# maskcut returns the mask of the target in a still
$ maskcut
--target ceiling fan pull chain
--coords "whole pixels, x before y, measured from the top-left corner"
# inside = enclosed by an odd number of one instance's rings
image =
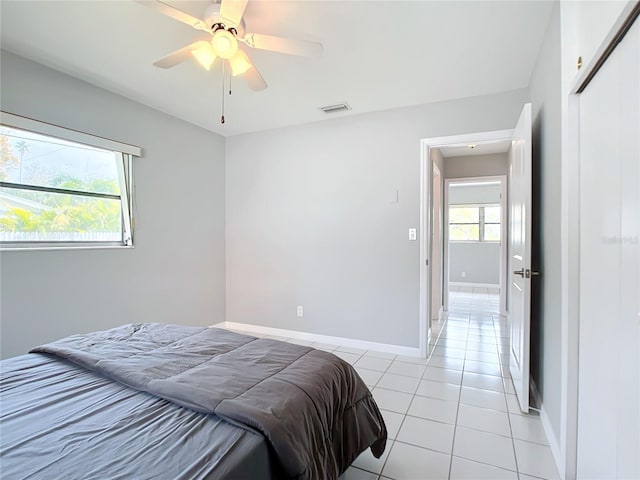
[[[225,101],[225,84],[224,86],[225,80],[225,65],[223,61],[222,64],[222,68],[223,72],[222,77],[222,109],[221,120],[221,124],[225,123],[224,111]]]

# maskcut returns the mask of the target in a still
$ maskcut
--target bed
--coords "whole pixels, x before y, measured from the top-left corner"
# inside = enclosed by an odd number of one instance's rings
[[[3,478],[63,478],[280,479],[336,479],[362,451],[370,447],[376,457],[384,452],[387,429],[371,394],[352,367],[334,355],[308,347],[252,337],[220,329],[159,324],[132,324],[101,332],[73,336],[33,349],[32,353],[0,362],[0,467]]]

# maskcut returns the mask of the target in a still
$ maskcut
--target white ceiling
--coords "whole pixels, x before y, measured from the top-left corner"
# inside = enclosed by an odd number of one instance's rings
[[[270,88],[254,93],[239,78],[233,86],[233,94],[226,99],[226,125],[220,125],[221,77],[220,66],[208,73],[191,60],[165,71],[152,66],[152,61],[206,35],[132,1],[27,1],[1,0],[1,46],[6,49],[225,136],[374,111],[511,90],[527,87],[553,4],[545,1],[268,1],[250,0],[245,14],[246,30],[322,42],[325,48],[323,58],[303,58],[255,50],[249,52]],[[170,1],[172,5],[200,18],[209,1]],[[350,112],[326,115],[317,108],[346,101],[353,108]]]
[[[511,141],[505,140],[507,141],[500,141],[489,143],[476,144],[473,149],[468,145],[449,146],[441,147],[439,149],[444,159],[445,158],[467,156],[486,155],[491,154],[506,153],[511,145]]]

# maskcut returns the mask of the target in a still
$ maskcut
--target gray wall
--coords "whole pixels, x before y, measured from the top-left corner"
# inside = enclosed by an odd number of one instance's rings
[[[468,156],[452,157],[444,159],[444,178],[456,178],[486,176],[505,175],[508,173],[508,158],[506,153],[494,154]],[[515,123],[509,127],[505,127],[505,129],[510,129],[515,127]],[[484,129],[488,131],[491,129]]]
[[[561,71],[560,48],[560,22],[559,5],[555,5],[530,83],[530,97],[533,109],[533,188],[534,206],[539,206],[533,213],[533,267],[542,273],[532,283],[532,341],[531,364],[532,376],[540,392],[544,407],[559,444],[561,413],[561,240],[561,178],[560,174],[561,144]]]
[[[419,241],[409,241],[407,228],[419,226],[420,140],[424,138],[513,128],[526,97],[526,89],[494,95],[470,98],[356,116],[228,138],[226,150],[226,224],[227,320],[413,347],[419,346]],[[304,305],[305,317],[296,318],[296,305]],[[399,203],[390,203],[391,192],[399,189]]]
[[[217,135],[4,51],[1,58],[2,110],[140,146],[144,149],[144,157],[135,161],[136,202],[135,249],[1,252],[0,257],[0,314],[2,358],[24,353],[33,346],[71,334],[107,328],[129,322],[152,321],[199,325],[209,325],[224,320],[224,139]]]
[[[462,183],[455,183],[450,185],[449,196],[449,205],[472,204],[490,204],[492,203],[497,204],[501,202],[501,185],[497,184],[483,185],[466,184]]]
[[[500,281],[500,243],[460,242],[450,242],[449,247],[449,282],[457,282],[499,285]],[[462,272],[465,272],[465,277],[462,276]]]

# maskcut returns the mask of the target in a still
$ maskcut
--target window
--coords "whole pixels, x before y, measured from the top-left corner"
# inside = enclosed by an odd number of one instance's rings
[[[0,129],[0,243],[4,248],[18,247],[77,246],[97,245],[112,246],[131,246],[133,242],[131,225],[132,163],[133,154],[140,155],[140,149],[123,144],[9,114],[3,112]]]
[[[471,206],[451,206],[449,212],[450,235],[449,237],[451,241],[479,241],[480,231],[480,208]]]
[[[482,228],[483,236],[480,241],[489,241],[500,242],[501,238],[501,207],[499,206],[485,206],[481,207],[483,213],[482,218]]]
[[[500,205],[452,205],[449,209],[449,241],[497,242],[500,242],[501,236],[501,209]]]

